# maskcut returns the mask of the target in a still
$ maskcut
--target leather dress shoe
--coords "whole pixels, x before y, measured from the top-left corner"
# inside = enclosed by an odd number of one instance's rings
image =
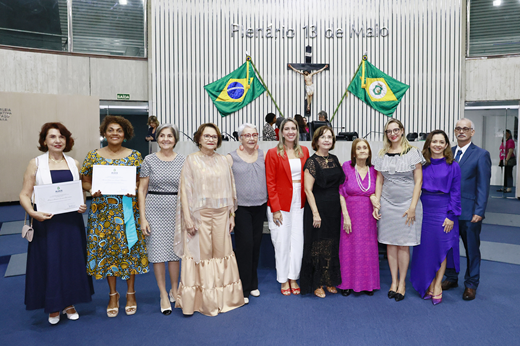
[[[473,300],[474,300],[476,296],[476,289],[474,289],[466,287],[463,294],[463,300],[468,300],[466,301]]]
[[[453,288],[457,288],[458,286],[458,282],[454,282],[446,280],[445,281],[441,283],[443,284],[441,286],[443,291],[449,290],[449,289]]]
[[[344,296],[348,296],[352,293],[352,289],[348,289],[342,290],[344,289],[338,289],[341,295]]]

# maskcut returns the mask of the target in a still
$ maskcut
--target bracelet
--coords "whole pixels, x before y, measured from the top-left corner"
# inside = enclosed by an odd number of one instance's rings
[[[234,212],[230,212],[229,216],[231,217],[235,217],[235,213]]]

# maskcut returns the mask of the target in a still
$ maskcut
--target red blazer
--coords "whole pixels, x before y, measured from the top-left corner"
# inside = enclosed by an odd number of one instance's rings
[[[277,146],[267,151],[265,163],[266,169],[266,178],[268,194],[268,205],[273,213],[280,210],[287,212],[290,211],[293,191],[292,178],[288,156],[286,155],[282,158],[277,153]],[[302,146],[303,156],[300,158],[302,170],[301,177],[301,207],[303,208],[306,201],[306,197],[304,189],[304,173],[303,168],[305,163],[309,157],[309,151],[307,147]]]

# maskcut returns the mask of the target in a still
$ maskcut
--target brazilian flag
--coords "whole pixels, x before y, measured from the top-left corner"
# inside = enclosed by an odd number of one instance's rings
[[[348,91],[355,95],[362,101],[383,114],[391,117],[406,92],[409,88],[409,85],[403,83],[391,77],[383,72],[367,61],[364,56],[356,74],[348,88]]]
[[[226,76],[216,81],[205,86],[204,87],[221,115],[226,116],[239,110],[251,102],[263,93],[265,89],[261,82],[257,78],[252,65],[248,58],[246,62],[237,69]]]

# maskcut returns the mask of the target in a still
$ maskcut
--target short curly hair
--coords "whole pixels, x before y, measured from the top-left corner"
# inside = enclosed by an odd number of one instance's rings
[[[311,145],[312,145],[313,150],[317,151],[319,148],[318,141],[319,139],[327,130],[331,132],[333,138],[333,142],[332,146],[329,150],[333,150],[335,146],[336,141],[336,137],[332,128],[327,126],[321,126],[314,132],[312,141]]]
[[[194,141],[196,145],[200,148],[201,147],[200,143],[204,130],[208,127],[212,128],[216,131],[218,139],[217,146],[218,149],[221,146],[222,142],[222,136],[218,126],[212,123],[205,123],[201,125],[200,125],[197,131],[194,136]]]
[[[130,121],[125,118],[121,116],[107,115],[102,122],[99,128],[100,134],[101,136],[105,136],[108,126],[113,123],[120,125],[123,129],[125,135],[124,136],[127,141],[134,137],[134,129]]]
[[[46,137],[50,129],[57,129],[61,135],[65,136],[66,140],[66,144],[64,152],[68,152],[71,151],[74,145],[74,140],[72,137],[71,133],[64,125],[59,122],[48,122],[43,125],[40,132],[39,137],[39,145],[38,149],[43,152],[48,152],[48,147],[45,143]]]

